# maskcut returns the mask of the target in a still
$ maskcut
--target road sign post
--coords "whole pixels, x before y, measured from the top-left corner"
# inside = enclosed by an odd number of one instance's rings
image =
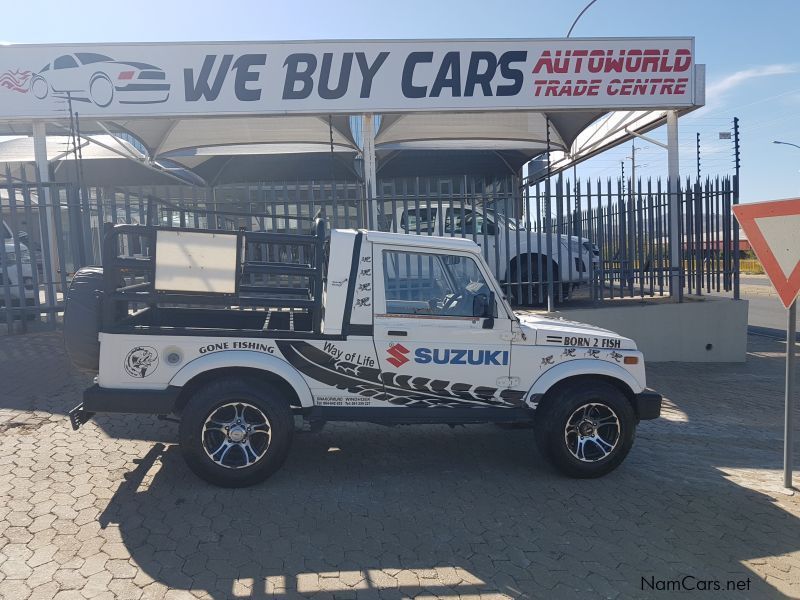
[[[788,310],[785,390],[784,457],[784,486],[792,489],[793,459],[793,451],[794,447],[793,440],[794,387],[796,324],[796,313],[797,301],[795,298]]]
[[[797,295],[800,290],[800,208],[800,198],[734,206],[733,210],[736,217],[787,311],[784,440],[784,487],[793,489],[793,430]]]

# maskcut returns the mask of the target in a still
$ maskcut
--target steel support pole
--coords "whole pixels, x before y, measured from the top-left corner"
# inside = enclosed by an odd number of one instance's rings
[[[669,237],[670,253],[670,296],[674,302],[680,302],[682,298],[682,292],[680,278],[680,265],[681,248],[679,216],[679,198],[678,194],[679,182],[678,112],[670,109],[667,113],[667,140],[668,162],[670,233]]]
[[[785,411],[784,434],[784,486],[792,489],[793,463],[793,425],[794,401],[795,357],[797,300],[796,298],[788,309],[786,362],[785,385]]]
[[[377,190],[377,169],[375,151],[375,138],[374,115],[370,113],[363,115],[363,127],[362,125],[364,176],[367,199],[367,209],[364,213],[365,217],[369,214],[369,220],[366,227],[373,229],[378,229]]]
[[[38,198],[39,210],[44,212],[44,222],[48,231],[41,233],[47,236],[47,243],[50,253],[51,272],[46,274],[49,285],[45,285],[46,300],[48,307],[54,307],[57,302],[52,284],[59,285],[59,279],[58,274],[60,266],[60,258],[58,254],[56,236],[58,235],[55,225],[54,210],[56,210],[54,196],[47,184],[50,182],[46,140],[46,122],[38,120],[33,120],[32,125],[34,148],[35,167],[37,174],[37,181],[42,184],[41,190],[37,190],[37,197],[40,192],[43,196]]]

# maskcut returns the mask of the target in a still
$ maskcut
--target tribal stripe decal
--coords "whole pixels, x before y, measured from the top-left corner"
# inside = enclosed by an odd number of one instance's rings
[[[379,369],[357,365],[347,361],[336,359],[320,349],[305,342],[278,341],[277,345],[286,360],[306,376],[322,383],[366,397],[410,407],[479,407],[483,406],[508,407],[522,406],[525,392],[520,390],[511,390],[457,383],[389,372],[383,372]]]

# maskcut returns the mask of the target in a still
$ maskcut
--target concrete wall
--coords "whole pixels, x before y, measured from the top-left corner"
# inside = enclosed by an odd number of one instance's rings
[[[701,298],[690,297],[683,303],[625,301],[620,303],[612,301],[595,308],[560,309],[555,315],[570,320],[591,324],[617,332],[636,341],[647,362],[679,361],[684,362],[744,362],[746,357],[748,301],[706,296]]]

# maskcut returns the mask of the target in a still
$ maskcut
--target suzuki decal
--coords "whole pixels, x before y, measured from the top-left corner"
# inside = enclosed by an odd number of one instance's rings
[[[475,407],[486,406],[507,407],[522,406],[525,392],[521,390],[503,389],[413,376],[384,371],[376,368],[357,365],[351,362],[337,359],[320,349],[306,342],[277,341],[279,349],[288,362],[306,376],[322,383],[366,397],[409,407]]]
[[[390,356],[387,360],[387,362],[398,368],[410,361],[406,356],[410,351],[401,344],[397,343],[390,346],[387,352]]]
[[[419,348],[415,351],[414,358],[415,362],[421,364],[429,364],[470,365],[474,366],[481,365],[508,365],[509,361],[509,351],[497,351],[482,349],[478,350],[466,349],[441,349]]]

